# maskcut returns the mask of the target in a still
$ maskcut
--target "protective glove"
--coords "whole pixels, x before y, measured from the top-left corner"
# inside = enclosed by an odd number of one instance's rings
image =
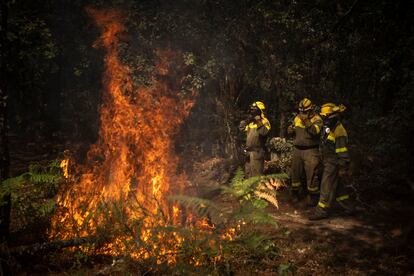
[[[295,130],[293,125],[289,125],[291,126],[288,126],[287,130],[288,134],[292,134],[296,131]]]
[[[258,115],[254,117],[254,121],[258,128],[262,126],[263,124],[261,116]]]
[[[300,119],[302,122],[308,119],[308,115],[303,113],[299,113],[298,115]]]
[[[312,125],[312,123],[309,118],[308,115],[303,114],[299,114],[299,117],[304,125],[306,126],[304,127],[308,127]]]

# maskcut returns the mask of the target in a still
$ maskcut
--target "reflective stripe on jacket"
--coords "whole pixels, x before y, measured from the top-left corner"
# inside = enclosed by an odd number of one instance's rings
[[[347,132],[342,124],[343,123],[338,122],[333,130],[329,130],[327,133],[327,128],[324,127],[323,131],[321,147],[322,158],[336,158],[340,166],[348,166],[350,159],[348,149],[348,137]]]
[[[261,117],[261,121],[257,122],[252,122],[248,124],[245,128],[245,130],[247,133],[246,143],[246,147],[248,150],[252,150],[264,148],[265,144],[265,140],[268,133],[271,128],[270,123],[267,118],[262,115]]]
[[[295,117],[293,125],[295,130],[295,138],[293,142],[295,146],[310,147],[319,145],[320,136],[319,136],[322,126],[322,120],[319,115],[315,114],[309,120],[309,124],[305,125],[303,121],[301,120],[299,115]]]

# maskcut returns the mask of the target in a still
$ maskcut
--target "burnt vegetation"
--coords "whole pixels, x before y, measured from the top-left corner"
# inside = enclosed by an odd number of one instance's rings
[[[408,274],[414,272],[413,264],[409,261],[414,252],[413,200],[414,128],[414,3],[408,0],[231,1],[217,0],[140,1],[126,0],[99,1],[39,0],[23,1],[1,0],[0,37],[0,197],[1,273],[74,273],[80,271],[86,274],[117,275],[127,273],[173,274],[198,273],[225,274],[262,273],[286,275],[296,274]],[[80,182],[86,168],[98,168],[114,163],[118,155],[103,137],[101,113],[108,101],[107,54],[102,28],[98,28],[91,17],[91,11],[116,11],[121,17],[125,29],[116,34],[116,55],[128,73],[128,78],[120,78],[121,96],[128,100],[128,105],[147,117],[128,120],[129,125],[141,129],[162,128],[163,121],[169,134],[155,139],[169,144],[164,153],[170,155],[168,171],[169,191],[160,199],[155,193],[150,206],[129,197],[99,202],[92,213],[83,201],[82,222],[72,220],[73,234],[60,235],[69,229],[58,223],[63,221],[62,195]],[[327,225],[310,224],[300,220],[285,198],[291,147],[286,131],[297,109],[297,102],[305,96],[317,103],[334,102],[348,107],[342,118],[349,134],[353,176],[350,182],[359,212],[353,219],[334,221]],[[237,128],[251,102],[258,100],[266,103],[266,115],[272,126],[268,147],[267,176],[247,179],[239,168],[243,163],[243,136]],[[125,159],[148,158],[129,133],[121,141],[132,155]],[[129,178],[128,189],[139,189],[146,179],[144,174]],[[164,109],[170,112],[165,121],[151,118],[151,110],[161,113]],[[140,160],[133,167],[134,172],[141,172],[147,166]],[[158,89],[167,93],[149,93],[150,99],[138,94]],[[66,176],[61,160],[70,160]],[[110,109],[106,121],[119,111]],[[137,210],[141,217],[131,216],[131,209]],[[142,142],[153,150],[155,142]],[[174,102],[174,108],[168,109],[163,104]],[[113,175],[109,172],[101,179],[113,179]],[[182,114],[176,122],[167,120]],[[152,217],[150,226],[145,217]],[[156,155],[155,163],[163,158]],[[154,214],[153,205],[160,210]]]

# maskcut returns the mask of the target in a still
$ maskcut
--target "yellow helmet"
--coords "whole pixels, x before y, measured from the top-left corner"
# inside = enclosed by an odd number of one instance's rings
[[[326,103],[321,106],[320,114],[321,116],[325,116],[329,118],[335,117],[336,116],[340,113],[346,110],[346,108],[345,106],[341,104],[338,106],[332,103]]]
[[[265,110],[265,106],[263,102],[257,101],[255,102],[250,106],[255,107],[259,108],[262,112]]]
[[[313,108],[313,104],[312,103],[308,98],[305,98],[301,100],[299,104],[299,111],[303,112],[311,110]]]

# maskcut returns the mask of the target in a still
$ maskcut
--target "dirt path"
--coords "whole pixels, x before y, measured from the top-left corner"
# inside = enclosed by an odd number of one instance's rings
[[[291,265],[292,269],[299,275],[365,275],[369,274],[382,275],[414,275],[414,264],[412,260],[414,249],[414,208],[400,203],[380,202],[382,209],[372,205],[371,212],[361,207],[356,215],[344,217],[336,216],[325,220],[313,222],[307,219],[308,210],[302,207],[295,207],[289,202],[286,192],[282,192],[280,196],[280,210],[273,210],[273,215],[279,223],[278,235],[281,249],[280,254],[283,262]]]

